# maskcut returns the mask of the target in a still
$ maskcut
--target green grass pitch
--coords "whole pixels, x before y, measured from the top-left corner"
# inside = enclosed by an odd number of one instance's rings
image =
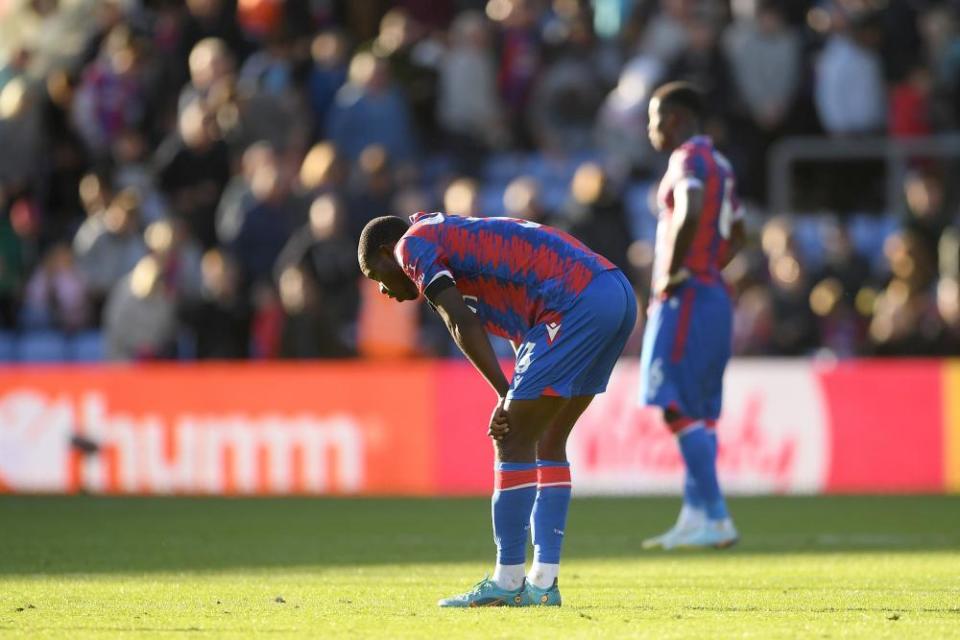
[[[678,499],[576,499],[572,505],[561,582],[565,605],[560,609],[506,609],[439,610],[436,598],[466,589],[492,567],[493,553],[486,500],[277,499],[273,500],[4,497],[0,499],[0,638],[282,638],[592,638],[960,638],[960,497],[735,498],[731,507],[745,538],[734,550],[697,553],[640,552],[640,539],[663,529],[674,517]]]

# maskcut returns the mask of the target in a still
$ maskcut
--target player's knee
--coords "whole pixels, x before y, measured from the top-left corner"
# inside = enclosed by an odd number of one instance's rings
[[[536,456],[536,443],[518,433],[510,432],[502,439],[495,442],[497,459],[506,462],[531,462],[535,460]]]

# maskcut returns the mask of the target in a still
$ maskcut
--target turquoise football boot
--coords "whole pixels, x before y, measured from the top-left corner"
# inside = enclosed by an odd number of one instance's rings
[[[507,606],[521,606],[523,598],[523,587],[513,591],[501,589],[488,575],[469,591],[465,593],[438,600],[438,606],[443,607],[465,608]]]
[[[550,588],[542,589],[536,586],[531,581],[526,581],[522,591],[522,599],[519,606],[562,606],[562,600],[558,585],[556,578]]]

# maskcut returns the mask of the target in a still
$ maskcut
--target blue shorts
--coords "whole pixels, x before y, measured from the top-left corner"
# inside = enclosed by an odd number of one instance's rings
[[[641,398],[643,404],[673,409],[689,419],[716,420],[720,414],[722,402],[722,382],[724,371],[731,355],[732,331],[732,305],[725,285],[688,281],[665,300],[656,302],[652,305],[645,329],[641,362]]]
[[[537,324],[528,331],[518,351],[513,380],[507,397],[511,399],[534,399],[545,396],[573,397],[583,395],[593,395],[604,392],[611,373],[635,325],[637,314],[637,304],[632,287],[621,270],[610,270],[598,274],[557,322]]]

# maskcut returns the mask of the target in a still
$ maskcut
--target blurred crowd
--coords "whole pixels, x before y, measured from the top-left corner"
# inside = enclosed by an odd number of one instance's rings
[[[792,135],[920,137],[955,132],[960,124],[960,2],[917,0],[5,0],[0,7],[0,330],[8,335],[100,333],[105,357],[116,360],[179,358],[304,358],[448,355],[451,345],[438,321],[416,305],[394,305],[359,277],[355,248],[360,229],[374,216],[432,210],[468,215],[514,215],[563,227],[621,266],[647,300],[654,219],[649,195],[665,164],[646,141],[646,107],[651,91],[667,79],[691,79],[707,98],[707,130],[736,167],[755,242],[729,268],[737,303],[735,350],[744,355],[960,355],[960,232],[958,228],[957,159],[910,158],[902,202],[883,202],[883,175],[868,165],[811,174],[802,199],[822,213],[790,217],[767,208],[767,153],[776,140]]]

